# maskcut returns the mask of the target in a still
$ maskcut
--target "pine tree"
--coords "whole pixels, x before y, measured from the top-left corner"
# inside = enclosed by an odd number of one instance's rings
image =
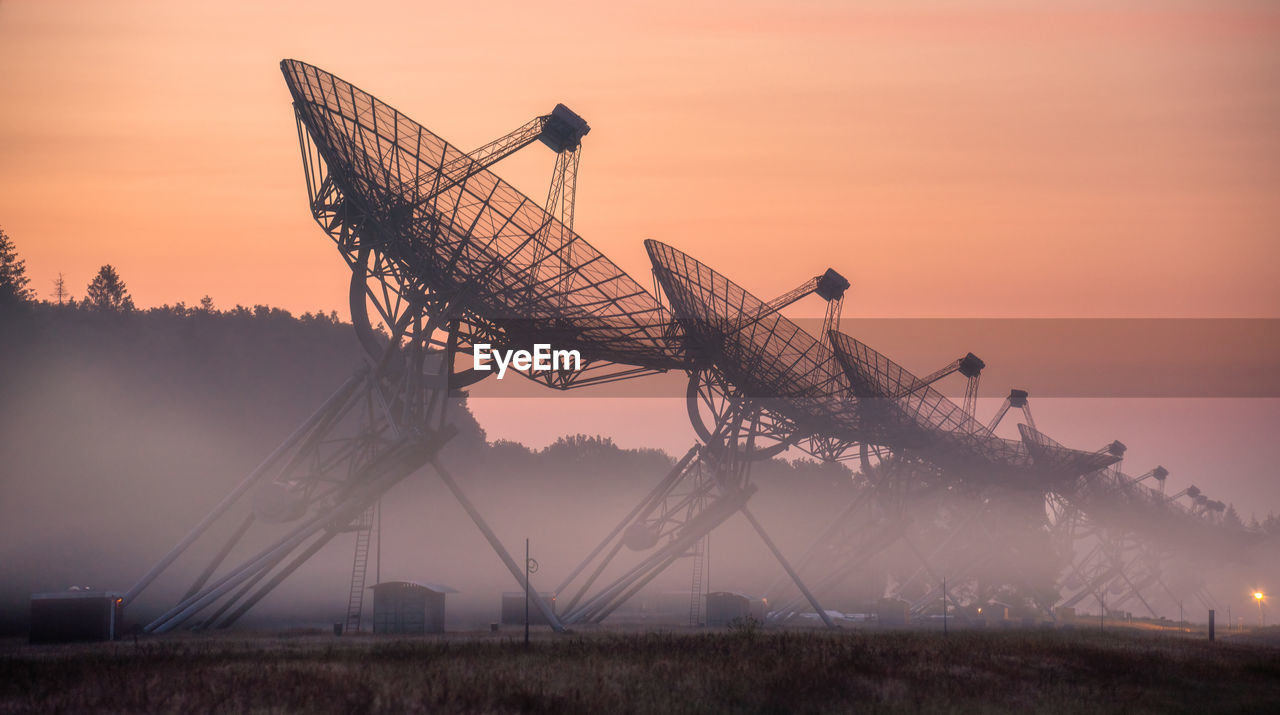
[[[19,258],[14,241],[0,228],[0,307],[14,305],[32,300],[33,296],[31,290],[27,286],[29,280],[25,273],[25,261]]]
[[[1263,530],[1270,535],[1280,535],[1280,518],[1274,513],[1269,513],[1268,516],[1262,525]]]
[[[134,304],[125,284],[121,279],[112,265],[106,264],[100,268],[98,273],[88,286],[84,302],[91,309],[119,312],[129,312],[134,310]]]
[[[59,272],[58,277],[53,281],[54,285],[54,296],[60,306],[70,297],[66,289],[65,279],[63,273]]]
[[[1233,527],[1243,529],[1244,525],[1242,520],[1233,504],[1229,504],[1224,514],[1223,519],[1224,524]]]

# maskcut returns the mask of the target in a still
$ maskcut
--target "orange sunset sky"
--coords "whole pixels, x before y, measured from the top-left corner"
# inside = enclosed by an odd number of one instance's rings
[[[1280,316],[1280,6],[1269,2],[824,2],[648,3],[641,10],[612,3],[145,3],[4,1],[0,3],[0,224],[17,240],[35,288],[47,297],[59,271],[78,296],[101,263],[115,263],[141,306],[213,297],[218,305],[268,303],[296,311],[343,308],[344,268],[307,213],[290,101],[276,63],[285,56],[307,60],[369,90],[463,148],[479,145],[563,101],[589,120],[576,205],[578,231],[634,275],[648,275],[641,239],[655,237],[695,254],[761,294],[777,294],[831,264],[854,280],[846,316]],[[537,144],[500,171],[528,193],[542,197],[554,158]]]
[[[477,146],[564,102],[589,121],[579,180],[576,229],[645,285],[650,284],[642,239],[657,238],[695,255],[759,294],[771,297],[832,265],[852,280],[845,317],[1280,317],[1280,4],[1269,2],[944,2],[830,2],[488,3],[224,2],[200,4],[0,0],[0,224],[16,241],[36,290],[47,299],[60,271],[77,298],[101,263],[116,264],[140,307],[212,297],[219,307],[263,302],[295,311],[344,310],[347,271],[307,211],[295,127],[278,60],[304,59],[368,90],[464,149]],[[538,144],[496,169],[533,197],[544,197],[554,157]],[[1190,410],[1162,443],[1187,444],[1204,431]],[[1251,425],[1275,425],[1280,409],[1262,400],[1249,406]],[[1121,414],[1105,429],[1080,434],[1088,447],[1120,435]],[[1280,487],[1233,492],[1236,499],[1266,496],[1280,509]],[[690,439],[678,405],[670,420],[681,427],[664,447]],[[1270,449],[1249,451],[1252,469],[1273,463]],[[1154,460],[1170,456],[1140,442],[1130,446]],[[494,413],[485,426],[515,425]]]

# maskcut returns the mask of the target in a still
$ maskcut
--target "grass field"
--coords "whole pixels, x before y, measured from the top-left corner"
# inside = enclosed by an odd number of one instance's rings
[[[0,645],[0,712],[401,711],[661,712],[743,711],[748,712],[873,711],[1010,712],[1280,712],[1280,646],[1263,638],[1226,638],[1215,643],[1180,635],[1129,630],[1019,631],[824,632],[739,629],[720,632],[585,633],[557,636],[540,632],[527,649],[509,634],[468,634],[396,639],[368,636],[335,638],[316,634],[185,636],[101,644],[32,647],[16,640]]]

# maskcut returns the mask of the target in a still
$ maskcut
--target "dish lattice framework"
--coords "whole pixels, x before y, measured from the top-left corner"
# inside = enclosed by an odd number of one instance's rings
[[[356,224],[343,249],[354,268],[358,249],[371,250],[386,258],[383,289],[398,291],[400,300],[429,306],[442,295],[462,304],[453,310],[463,315],[454,331],[464,343],[485,342],[517,348],[544,341],[563,349],[579,349],[584,361],[662,370],[681,367],[683,358],[667,332],[671,317],[654,296],[537,203],[482,166],[479,161],[367,92],[329,73],[297,60],[284,60],[281,66],[293,97],[300,128],[314,145],[316,156],[307,156],[309,185],[327,176],[332,186],[310,186],[312,195],[328,201],[327,230],[342,222]],[[325,207],[313,206],[320,219]]]
[[[741,396],[751,399],[793,421],[802,433],[834,436],[857,440],[859,423],[854,401],[847,396],[847,383],[829,348],[783,315],[714,269],[669,245],[651,239],[644,242],[656,275],[686,342],[685,351],[693,363],[718,368]]]
[[[1066,496],[1089,523],[1101,527],[1143,533],[1147,542],[1166,549],[1176,547],[1184,553],[1199,553],[1216,558],[1239,558],[1258,541],[1260,535],[1240,529],[1235,529],[1204,519],[1205,514],[1189,508],[1163,492],[1141,483],[1138,479],[1114,467],[1095,470],[1081,476]],[[1025,425],[1019,425],[1019,430],[1033,455],[1068,449],[1047,435]]]
[[[947,397],[900,365],[862,342],[838,331],[832,331],[829,337],[838,363],[842,366],[874,440],[892,448],[918,452],[940,466],[964,474],[1018,479],[1023,487],[1027,478],[1036,477],[1041,488],[1049,489],[1061,481],[1100,469],[1119,460],[1110,454],[1076,450],[1063,447],[1032,453],[1022,442],[1001,438]]]
[[[847,359],[840,362],[830,348],[714,269],[663,243],[648,240],[645,245],[684,338],[671,330],[671,316],[649,292],[539,205],[463,152],[377,98],[327,72],[296,60],[282,62],[299,119],[325,168],[346,205],[342,219],[358,219],[362,245],[387,257],[406,300],[429,302],[432,293],[463,296],[465,319],[458,322],[464,339],[518,347],[541,341],[578,348],[586,359],[656,370],[687,368],[699,361],[713,364],[728,376],[740,393],[776,408],[810,433],[930,450],[963,462],[973,461],[1022,471],[1035,465],[1064,479],[1097,471],[1116,460],[1109,454],[1038,445],[1033,454],[1017,442],[999,438],[934,389],[926,386],[889,401],[889,414],[866,415],[879,399],[862,406],[863,420],[848,390],[865,398],[887,397],[918,381],[910,373],[850,337],[841,342]]]

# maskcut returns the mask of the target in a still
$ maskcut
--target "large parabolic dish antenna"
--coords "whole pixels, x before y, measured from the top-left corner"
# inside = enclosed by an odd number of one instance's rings
[[[1025,424],[1019,424],[1018,428],[1022,441],[1038,468],[1047,474],[1055,475],[1062,479],[1069,479],[1097,472],[1120,461],[1122,457],[1107,447],[1093,452],[1071,448],[1059,444],[1035,428]]]
[[[795,422],[801,432],[837,436],[856,441],[858,422],[854,401],[848,397],[847,383],[839,365],[833,359],[830,350],[817,339],[759,299],[707,265],[664,243],[648,239],[645,243],[657,279],[672,306],[672,310],[686,341],[686,349],[694,362],[720,370],[741,396],[756,400]]]
[[[316,210],[317,218],[338,243],[352,267],[390,283],[401,301],[430,307],[433,302],[451,301],[450,316],[463,316],[452,331],[464,343],[480,342],[516,347],[544,341],[562,349],[578,349],[584,360],[660,371],[682,366],[682,357],[669,339],[670,316],[648,291],[537,203],[485,168],[478,151],[468,155],[374,96],[331,74],[297,60],[285,60],[280,64],[291,93],[300,127],[315,150],[308,158],[308,178],[314,202],[327,202],[327,210]],[[546,116],[539,138],[550,146],[561,140],[554,131],[557,113]],[[373,252],[385,259],[373,266],[361,251]],[[334,229],[343,222],[359,230]]]
[[[670,300],[676,320],[669,333],[680,346],[690,380],[686,397],[691,421],[701,440],[571,573],[561,586],[562,593],[582,575],[582,586],[564,601],[566,622],[599,622],[675,561],[692,555],[694,563],[690,592],[690,624],[701,622],[704,575],[709,573],[709,534],[734,513],[743,514],[825,624],[835,625],[746,505],[756,488],[750,481],[751,462],[773,456],[804,439],[808,444],[799,447],[814,452],[813,444],[842,443],[851,440],[825,438],[827,433],[852,430],[855,415],[852,403],[838,387],[843,381],[837,365],[830,364],[830,352],[778,311],[813,293],[827,301],[828,322],[834,319],[849,282],[831,269],[766,304],[700,262],[664,244],[646,240],[656,279]],[[590,590],[623,548],[647,553],[636,564],[591,594]]]
[[[1042,477],[1068,478],[1095,471],[1115,462],[1120,458],[1106,453],[1084,452],[1059,446],[1031,452],[1022,442],[1000,438],[944,395],[898,364],[860,341],[836,330],[829,335],[837,361],[843,368],[866,421],[876,433],[875,440],[889,447],[917,452],[945,469],[952,469],[962,474],[1024,478],[1032,473]]]

